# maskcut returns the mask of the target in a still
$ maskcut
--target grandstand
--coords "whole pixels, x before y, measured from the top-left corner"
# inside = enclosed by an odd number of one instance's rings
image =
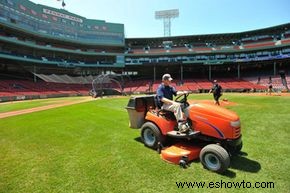
[[[274,88],[278,91],[287,91],[289,82],[290,38],[290,23],[272,27],[237,33],[192,35],[171,37],[149,38],[125,38],[124,31],[124,24],[111,23],[101,20],[88,19],[61,9],[57,9],[33,3],[27,0],[0,0],[0,101],[19,100],[27,99],[64,96],[87,95],[92,87],[90,83],[100,75],[111,74],[120,74],[131,77],[123,84],[122,92],[129,93],[153,93],[156,89],[157,85],[161,82],[160,78],[164,72],[172,74],[177,89],[195,92],[206,92],[210,89],[212,79],[218,79],[225,90],[231,92],[264,91],[268,85],[267,78],[271,76]],[[285,76],[279,76],[282,70]]]

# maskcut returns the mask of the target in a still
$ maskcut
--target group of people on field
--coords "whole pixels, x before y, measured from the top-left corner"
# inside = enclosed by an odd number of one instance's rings
[[[180,132],[186,132],[188,131],[190,127],[188,124],[182,108],[182,104],[173,100],[173,96],[181,95],[187,93],[187,91],[177,91],[172,85],[171,87],[171,82],[173,79],[170,74],[164,74],[162,77],[162,82],[159,86],[156,92],[158,106],[163,109],[169,111],[173,112],[177,121],[178,128]],[[214,102],[216,105],[220,105],[219,100],[219,99],[222,95],[222,87],[220,84],[219,85],[217,80],[214,80],[213,83],[212,88],[208,92],[213,94]],[[267,93],[267,94],[271,95],[272,91],[273,88],[271,79],[270,79],[268,88]]]

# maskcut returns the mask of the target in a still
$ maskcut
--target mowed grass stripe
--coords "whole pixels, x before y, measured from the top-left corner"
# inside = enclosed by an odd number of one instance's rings
[[[289,135],[290,98],[284,97],[259,97],[224,94],[229,100],[237,103],[237,105],[226,107],[240,114],[242,122],[244,146],[243,150],[246,155],[232,158],[232,166],[224,176],[204,170],[199,161],[193,162],[189,168],[185,170],[162,161],[156,152],[147,148],[140,142],[140,130],[128,128],[128,117],[125,107],[129,98],[110,98],[18,116],[0,120],[0,192],[127,192],[226,192],[289,192],[290,187],[289,183],[290,179],[288,172],[290,168],[288,156],[290,152]],[[178,189],[175,183],[177,181],[187,181],[220,182],[221,180],[228,182],[267,182],[271,181],[275,183],[275,189],[196,189]],[[212,99],[211,95],[191,95],[191,99]]]
[[[53,104],[58,104],[68,102],[79,101],[87,98],[89,97],[62,97],[60,98],[55,98],[43,99],[39,99],[23,101],[15,101],[0,103],[0,113],[4,113],[7,112],[20,110],[38,107],[45,106]]]

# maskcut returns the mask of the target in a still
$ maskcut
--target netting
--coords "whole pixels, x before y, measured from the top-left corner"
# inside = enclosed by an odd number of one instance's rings
[[[70,76],[65,74],[61,75],[51,74],[49,75],[33,73],[38,77],[46,82],[60,83],[73,84],[92,84],[92,88],[90,91],[90,95],[94,97],[96,97],[106,95],[123,95],[124,93],[125,82],[129,81],[131,77],[127,76],[118,74],[103,74],[96,76],[88,75],[90,76]]]
[[[100,75],[95,78],[92,82],[92,88],[91,93],[90,91],[91,96],[96,97],[100,96],[101,97],[105,95],[122,95],[124,94],[123,90],[124,92],[125,79],[123,75],[113,74],[103,74],[105,75]]]

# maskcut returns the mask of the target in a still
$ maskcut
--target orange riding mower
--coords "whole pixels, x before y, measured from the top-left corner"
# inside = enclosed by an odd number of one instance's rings
[[[175,101],[182,104],[184,114],[187,118],[187,122],[190,128],[187,132],[179,132],[176,119],[173,113],[168,111],[162,110],[156,106],[156,95],[131,97],[126,108],[129,114],[130,124],[130,128],[141,128],[141,137],[144,144],[148,147],[157,150],[161,155],[162,159],[170,163],[178,164],[183,167],[187,167],[191,161],[199,158],[204,167],[211,171],[222,173],[227,170],[230,164],[230,156],[239,153],[242,148],[242,141],[240,124],[240,120],[237,114],[229,110],[219,106],[202,102],[195,102],[191,104],[187,101],[189,93],[176,97]]]

